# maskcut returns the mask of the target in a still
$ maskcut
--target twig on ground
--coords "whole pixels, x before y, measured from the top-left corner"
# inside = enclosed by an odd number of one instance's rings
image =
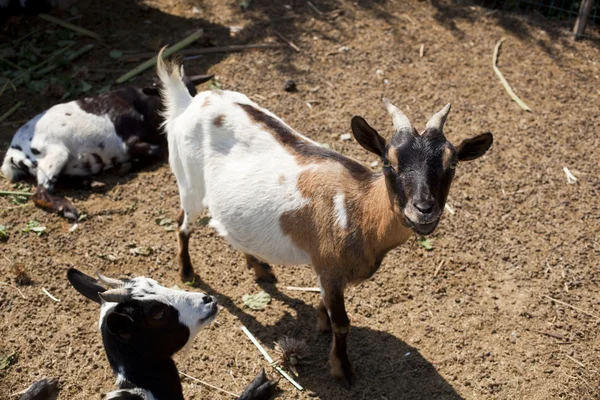
[[[421,44],[420,48],[419,53],[420,58],[422,58],[424,54],[424,46],[425,48],[424,44]]]
[[[59,25],[63,27],[74,31],[82,35],[88,36],[93,38],[97,40],[101,40],[101,36],[99,34],[78,26],[49,15],[41,13],[43,14],[39,14],[39,17],[49,22]]]
[[[3,114],[0,117],[0,123],[4,121],[14,113],[21,107],[25,104],[23,101],[19,101],[11,108]]]
[[[280,33],[276,31],[274,31],[275,35],[276,35],[282,40],[289,46],[297,52],[299,52],[301,51],[299,47],[287,38]]]
[[[12,195],[27,196],[33,196],[33,193],[25,192],[20,192],[4,191],[0,191],[0,196],[8,196]]]
[[[566,166],[562,168],[567,178],[567,183],[570,184],[576,184],[578,180],[570,171]]]
[[[287,286],[286,288],[287,290],[296,291],[315,292],[320,292],[320,289],[317,287],[301,287]]]
[[[186,56],[194,56],[203,54],[229,52],[236,52],[253,49],[259,49],[280,48],[284,46],[276,43],[266,43],[262,44],[234,45],[224,46],[220,46],[204,48],[190,49],[183,49],[177,53]],[[140,53],[138,54],[133,54],[125,56],[121,59],[127,62],[136,61],[140,59],[151,57],[154,53]]]
[[[264,357],[280,374],[294,385],[299,391],[304,391],[303,387],[299,384],[288,374],[280,367],[276,365],[274,361],[248,329],[242,325],[241,329],[258,349]]]
[[[168,57],[174,53],[188,46],[202,37],[204,33],[202,29],[200,29],[172,46],[166,49],[163,53],[163,58]],[[155,65],[157,60],[157,56],[155,56],[148,60],[147,60],[136,67],[132,70],[123,75],[116,80],[116,83],[123,83],[151,67]]]
[[[42,292],[52,299],[53,300],[57,302],[61,302],[60,301],[59,299],[55,297],[51,294],[43,287],[42,288]]]
[[[455,211],[452,209],[448,203],[445,204],[445,208],[451,215],[455,215]]]
[[[445,259],[441,261],[437,267],[434,273],[433,277],[437,277],[437,276],[440,271],[442,267],[445,263],[446,260]]]
[[[493,55],[493,67],[494,71],[499,78],[506,91],[512,99],[514,101],[525,111],[531,112],[531,109],[517,96],[500,71],[497,66],[497,61],[499,49],[501,45],[506,38],[502,38],[502,39],[498,41],[495,47]]]
[[[577,364],[584,368],[585,368],[585,365],[579,361],[570,356],[566,354],[565,355],[565,356]]]
[[[565,342],[570,342],[570,339],[567,338],[558,334],[556,334],[548,332],[538,331],[534,331],[534,332],[560,340],[564,341]]]
[[[17,287],[10,284],[4,282],[0,282],[0,285],[3,285],[8,286],[18,291],[18,292],[23,299],[27,299],[23,294]]]
[[[584,310],[572,305],[562,301],[558,300],[546,295],[542,296],[545,297],[555,302],[571,308],[584,314],[594,318],[600,321],[600,317]]]
[[[415,21],[412,18],[405,14],[401,14],[401,17],[405,18],[408,21],[413,25],[417,25]]]
[[[239,398],[240,396],[236,394],[220,388],[218,387],[203,381],[180,371],[178,371],[180,374],[190,379],[203,385],[219,391],[235,397],[235,398]]]
[[[65,57],[66,64],[65,65],[73,61],[89,51],[94,48],[94,44],[89,44],[72,53]],[[33,77],[38,78],[43,76],[51,72],[60,67],[65,66],[62,64],[53,64],[35,72],[34,71]]]
[[[316,13],[320,16],[323,17],[324,13],[315,6],[311,1],[307,1],[307,5]]]

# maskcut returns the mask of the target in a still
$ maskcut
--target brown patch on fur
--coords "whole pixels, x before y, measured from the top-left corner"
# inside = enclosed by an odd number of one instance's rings
[[[449,145],[447,144],[444,148],[442,156],[442,163],[444,170],[448,169],[453,159],[453,152]]]
[[[387,152],[386,156],[387,160],[391,163],[394,168],[398,166],[399,162],[397,155],[396,148],[392,146],[391,145]]]
[[[281,186],[283,184],[285,180],[285,176],[283,174],[281,175],[280,176],[278,180],[278,182]]]
[[[206,96],[204,99],[204,100],[201,105],[201,109],[202,108],[206,107],[210,105],[210,100],[209,96]]]
[[[325,167],[307,171],[300,175],[297,184],[302,196],[311,200],[304,207],[281,214],[280,224],[284,233],[290,236],[296,245],[310,255],[315,270],[323,281],[334,280],[343,286],[347,283],[356,283],[367,279],[375,273],[386,253],[407,240],[412,232],[402,224],[401,219],[391,210],[385,177],[380,175],[378,179],[365,187],[364,182],[355,180],[350,173],[341,166],[333,163]],[[333,197],[344,188],[348,221],[347,229],[341,229],[335,222],[335,208]]]
[[[223,124],[225,117],[223,114],[220,115],[214,118],[213,123],[216,127],[221,127]]]

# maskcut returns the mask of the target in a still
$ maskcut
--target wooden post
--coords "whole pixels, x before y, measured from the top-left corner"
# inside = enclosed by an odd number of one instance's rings
[[[579,39],[585,30],[588,20],[590,14],[593,6],[594,0],[582,0],[578,16],[575,24],[574,31],[574,36],[576,40]]]

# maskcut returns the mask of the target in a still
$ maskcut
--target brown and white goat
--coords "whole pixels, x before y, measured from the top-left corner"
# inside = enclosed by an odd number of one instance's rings
[[[449,104],[430,119],[425,130],[419,133],[399,109],[384,99],[385,106],[392,117],[395,132],[388,144],[362,117],[353,117],[351,126],[354,136],[361,146],[380,157],[383,163],[383,172],[374,172],[356,161],[323,147],[298,133],[269,111],[258,106],[242,94],[228,91],[206,91],[191,98],[182,81],[179,68],[158,62],[158,74],[162,82],[170,165],[177,178],[182,209],[178,218],[179,260],[181,279],[188,280],[195,278],[188,251],[191,224],[207,206],[211,215],[211,225],[235,248],[245,253],[249,266],[254,269],[258,278],[274,278],[269,264],[312,264],[318,278],[322,299],[318,312],[318,330],[333,330],[333,347],[330,354],[331,374],[351,385],[354,375],[345,349],[349,323],[344,304],[344,287],[368,279],[376,272],[387,252],[406,241],[412,233],[429,234],[436,228],[443,211],[457,163],[481,157],[490,147],[493,140],[491,133],[484,133],[464,141],[454,148],[441,131],[450,109]]]

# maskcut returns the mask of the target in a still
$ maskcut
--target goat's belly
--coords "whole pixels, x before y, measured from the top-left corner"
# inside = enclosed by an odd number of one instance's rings
[[[222,219],[212,217],[210,225],[233,247],[242,252],[250,254],[269,264],[290,265],[311,264],[311,260],[308,254],[297,246],[280,228],[277,224],[265,224],[265,219],[258,229],[252,231],[253,220],[238,219],[234,225],[227,217],[224,223]]]

